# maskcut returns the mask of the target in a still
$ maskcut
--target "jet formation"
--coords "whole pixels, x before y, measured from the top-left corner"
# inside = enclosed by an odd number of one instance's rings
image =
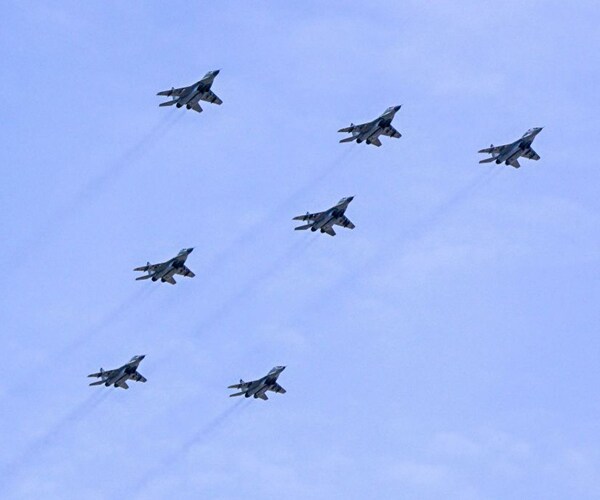
[[[268,374],[257,380],[249,382],[244,382],[241,378],[239,384],[235,384],[228,387],[230,389],[238,389],[241,391],[230,395],[230,397],[234,397],[243,395],[247,398],[252,397],[264,400],[268,400],[266,393],[268,391],[283,394],[287,391],[276,382],[278,378],[285,368],[285,366],[277,366],[270,370]]]
[[[199,104],[200,100],[220,105],[222,101],[211,89],[215,78],[221,70],[214,70],[207,73],[202,79],[190,86],[160,92],[156,95],[172,97],[171,101],[163,102],[159,106],[168,106],[185,107],[199,112],[203,111]],[[351,133],[350,137],[342,139],[340,143],[354,142],[381,146],[380,135],[399,139],[401,135],[391,124],[401,106],[393,106],[388,108],[378,117],[372,121],[340,129],[338,132]],[[308,223],[294,228],[297,230],[310,230],[336,236],[333,226],[337,226],[354,229],[355,225],[346,217],[345,213],[354,196],[341,198],[337,204],[322,212],[310,213],[292,218]],[[542,128],[531,128],[519,139],[509,144],[482,149],[478,152],[492,155],[479,163],[495,162],[497,164],[505,163],[516,168],[520,167],[518,159],[522,157],[538,161],[541,157],[530,147]],[[164,262],[137,267],[133,270],[147,273],[135,279],[158,281],[175,284],[175,274],[193,278],[195,274],[184,264],[194,248],[184,248],[174,257]],[[104,371],[101,367],[99,372],[87,376],[101,379],[88,385],[92,386],[101,385],[118,387],[128,389],[127,381],[132,380],[140,382],[148,381],[137,370],[145,355],[135,355],[129,362],[117,369]],[[229,397],[243,396],[267,400],[267,391],[283,394],[287,391],[276,382],[286,366],[275,366],[268,374],[257,380],[246,382],[242,381],[227,388],[240,390]]]
[[[165,262],[156,264],[151,264],[147,261],[147,265],[135,268],[134,271],[148,272],[146,274],[135,279],[140,280],[150,279],[154,282],[160,279],[162,283],[167,282],[175,286],[176,282],[173,276],[177,274],[187,277],[193,278],[195,275],[189,268],[184,265],[189,255],[193,250],[193,248],[185,248],[180,251],[177,256]]]
[[[485,148],[479,151],[479,153],[486,153],[492,156],[481,161],[478,163],[487,163],[495,161],[496,164],[504,163],[515,168],[521,168],[518,159],[521,157],[537,161],[541,158],[531,147],[532,143],[539,133],[542,131],[543,127],[536,127],[529,130],[519,139],[509,144],[498,146],[491,145],[489,148]]]
[[[338,142],[343,143],[355,141],[359,144],[363,142],[379,147],[382,145],[379,136],[382,135],[394,138],[400,138],[401,134],[391,125],[396,113],[400,110],[401,105],[388,107],[379,117],[369,122],[357,125],[352,124],[348,127],[341,129],[337,132],[350,133],[353,135]]]
[[[200,100],[219,105],[223,102],[211,89],[215,78],[221,70],[214,70],[206,73],[202,79],[190,86],[179,88],[173,88],[169,90],[158,92],[157,96],[167,96],[172,97],[172,100],[161,103],[159,106],[169,106],[176,105],[177,109],[185,105],[188,110],[192,109],[200,114],[203,110],[199,104]]]
[[[145,355],[135,355],[129,362],[117,369],[104,371],[101,367],[99,372],[88,375],[88,377],[92,377],[101,378],[101,380],[88,384],[91,386],[101,385],[119,387],[124,389],[128,389],[127,380],[132,380],[145,383],[148,380],[137,371],[137,370],[141,362],[145,357]]]
[[[335,205],[329,209],[323,212],[311,213],[308,212],[304,215],[294,217],[292,220],[309,221],[308,224],[296,227],[295,230],[305,230],[309,229],[313,232],[319,230],[332,236],[336,235],[332,225],[336,225],[354,230],[355,226],[345,215],[346,211],[350,202],[355,198],[352,196],[343,198]]]

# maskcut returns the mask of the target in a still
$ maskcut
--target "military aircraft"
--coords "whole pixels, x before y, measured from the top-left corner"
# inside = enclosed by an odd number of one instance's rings
[[[91,386],[101,385],[103,384],[107,387],[113,385],[124,389],[128,389],[127,380],[132,380],[140,382],[145,382],[148,380],[140,374],[137,370],[140,363],[145,357],[145,355],[135,355],[129,362],[117,369],[104,371],[101,367],[99,372],[88,375],[88,377],[100,377],[101,380],[88,384]]]
[[[401,134],[391,125],[396,113],[400,110],[401,106],[393,106],[386,109],[379,117],[372,121],[358,125],[352,124],[348,127],[341,129],[337,132],[352,133],[352,136],[338,141],[342,143],[355,141],[360,144],[364,141],[368,144],[372,144],[378,147],[382,145],[379,136],[382,135],[395,138],[400,138]]]
[[[158,106],[167,106],[176,105],[177,109],[185,105],[188,110],[191,109],[200,113],[203,110],[199,104],[200,100],[220,105],[222,101],[211,89],[215,77],[219,74],[220,70],[210,71],[200,80],[191,86],[168,90],[159,92],[157,96],[168,96],[172,97],[172,101],[163,102]]]
[[[134,271],[138,271],[147,272],[148,274],[136,278],[136,280],[143,280],[151,278],[154,281],[161,280],[162,283],[167,282],[173,285],[177,283],[173,277],[176,274],[188,277],[194,277],[195,275],[185,264],[186,260],[194,248],[181,249],[177,256],[165,262],[156,264],[150,264],[148,261],[147,265],[135,268]]]
[[[305,230],[310,228],[313,232],[319,230],[332,236],[337,235],[331,226],[336,225],[349,228],[354,230],[355,226],[344,214],[349,204],[354,198],[353,196],[343,198],[333,207],[325,211],[312,214],[308,212],[304,215],[294,217],[293,220],[310,221],[308,224],[296,227],[295,230]]]
[[[235,384],[227,387],[231,389],[239,389],[242,391],[229,395],[232,397],[244,395],[247,398],[251,397],[269,400],[265,392],[270,391],[283,394],[287,391],[276,382],[279,376],[285,368],[285,366],[276,366],[265,376],[257,380],[249,382],[244,382],[241,378],[239,384]]]
[[[479,163],[488,163],[494,161],[498,164],[504,163],[515,168],[521,168],[517,158],[522,157],[533,160],[539,160],[540,156],[530,147],[532,143],[538,134],[542,131],[543,127],[537,127],[528,130],[521,138],[514,142],[506,145],[496,146],[491,145],[490,147],[480,150],[479,153],[487,153],[493,156],[480,161]]]

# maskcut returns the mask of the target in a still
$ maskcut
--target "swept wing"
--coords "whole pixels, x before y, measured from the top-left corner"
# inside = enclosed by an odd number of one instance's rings
[[[190,88],[188,87],[183,87],[181,88],[176,88],[178,89],[173,88],[169,90],[162,91],[157,93],[158,96],[180,96]]]
[[[355,227],[354,223],[348,219],[345,215],[341,215],[335,222],[334,220],[334,224],[336,224],[340,226],[352,229],[356,228]]]
[[[401,134],[392,126],[390,125],[382,129],[381,134],[389,137],[396,138],[401,138]]]
[[[321,212],[317,213],[308,213],[304,215],[294,217],[293,220],[306,221],[313,221],[318,219],[323,216],[326,212]]]
[[[104,371],[98,372],[88,375],[88,377],[97,377],[110,378],[115,375],[116,375],[119,370],[108,370]]]
[[[208,90],[201,95],[200,99],[207,102],[219,105],[220,105],[224,102],[211,90]]]
[[[508,147],[511,145],[502,145],[500,146],[490,146],[489,148],[485,148],[478,151],[479,153],[498,154],[499,154]]]
[[[535,160],[539,160],[540,158],[540,156],[530,147],[522,153],[522,156],[528,159]]]
[[[190,270],[187,266],[183,265],[174,269],[177,274],[187,277],[191,277],[191,278],[195,277],[195,273]]]
[[[159,264],[147,264],[147,265],[135,268],[134,271],[141,271],[145,272],[147,271],[151,272],[155,272],[161,268],[165,265],[165,263],[161,263]]]
[[[275,383],[268,389],[271,391],[276,393],[285,394],[286,392],[286,390],[281,386],[277,383]]]

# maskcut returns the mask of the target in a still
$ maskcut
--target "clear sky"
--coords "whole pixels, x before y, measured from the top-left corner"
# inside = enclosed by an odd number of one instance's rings
[[[0,125],[2,261],[0,396],[0,498],[277,499],[427,499],[600,498],[600,312],[599,89],[600,5],[596,0],[306,2],[265,1],[191,2],[6,0],[2,6],[0,81],[4,95]],[[158,91],[195,82],[208,70],[222,68],[213,88],[224,105],[205,104],[203,114],[159,107]],[[394,121],[403,138],[383,138],[383,148],[338,143],[337,128],[371,119],[396,103],[404,105]],[[478,148],[510,142],[535,125],[545,127],[534,143],[540,162],[523,160],[521,169],[478,164]],[[324,209],[346,195],[356,196],[347,213],[357,229],[339,229],[337,237],[293,231],[292,216]],[[133,267],[167,259],[189,245],[197,248],[187,261],[196,278],[179,278],[176,286],[134,281]],[[149,381],[123,390],[88,387],[87,373],[120,366],[135,354],[147,354],[139,370]],[[227,385],[261,376],[277,364],[288,366],[279,381],[288,394],[273,394],[269,401],[229,399]]]

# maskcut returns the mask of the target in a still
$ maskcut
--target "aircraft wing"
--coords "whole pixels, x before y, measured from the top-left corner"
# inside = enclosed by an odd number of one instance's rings
[[[335,236],[336,234],[332,227],[330,225],[326,225],[321,228],[323,231],[332,236]]]
[[[123,388],[123,389],[127,389],[129,388],[128,384],[124,381],[120,381],[122,382],[119,382],[117,386]]]
[[[239,382],[241,383],[228,386],[229,389],[239,389],[245,391],[250,387],[251,383],[252,382],[245,382],[241,381]]]
[[[118,371],[119,370],[108,370],[104,371],[98,372],[88,375],[88,377],[103,377],[108,379],[115,375]]]
[[[144,383],[148,380],[145,377],[138,372],[136,372],[130,376],[131,379],[137,382],[141,382]]]
[[[322,212],[318,213],[308,213],[304,215],[294,217],[293,220],[308,221],[313,221],[317,219],[322,216],[325,212]]]
[[[515,168],[520,168],[520,164],[517,159],[510,161],[509,164],[510,165]]]
[[[176,283],[175,279],[171,276],[164,276],[162,279],[166,282],[171,283],[169,284],[175,285]]]
[[[189,88],[187,87],[182,87],[184,88],[179,88],[177,89],[173,88],[169,90],[162,91],[157,93],[158,96],[180,96]]]
[[[373,138],[369,138],[368,140],[370,143],[371,144],[376,146],[379,147],[382,145],[381,141],[376,137],[371,137]]]
[[[224,102],[211,90],[207,90],[201,97],[201,99],[207,102],[219,105],[220,105]]]
[[[334,223],[340,226],[352,229],[356,228],[355,227],[354,223],[348,219],[345,215],[342,215],[342,216],[338,218],[338,220]]]
[[[143,266],[138,267],[133,270],[136,271],[143,271],[143,272],[147,271],[154,272],[161,268],[164,264],[165,263],[160,263],[162,264],[150,264]]]
[[[478,153],[498,154],[502,152],[508,145],[502,145],[500,146],[493,146],[479,150]]]
[[[260,393],[255,396],[261,399],[266,401],[267,399],[268,401],[268,398],[266,394],[264,393]]]
[[[175,271],[177,274],[188,277],[195,277],[195,273],[192,272],[189,268],[184,265],[183,266],[176,268]]]
[[[269,390],[276,393],[285,394],[286,392],[286,391],[283,387],[276,383],[269,388]]]
[[[356,125],[352,124],[348,127],[343,128],[337,131],[339,132],[346,133],[350,133],[356,131],[362,131],[367,128],[371,126],[371,123],[362,123],[364,124],[360,124]]]
[[[529,159],[534,160],[539,160],[540,158],[540,156],[530,147],[522,153],[522,156]]]
[[[394,138],[399,138],[402,136],[401,135],[393,126],[389,125],[383,129],[381,133],[386,136]]]

